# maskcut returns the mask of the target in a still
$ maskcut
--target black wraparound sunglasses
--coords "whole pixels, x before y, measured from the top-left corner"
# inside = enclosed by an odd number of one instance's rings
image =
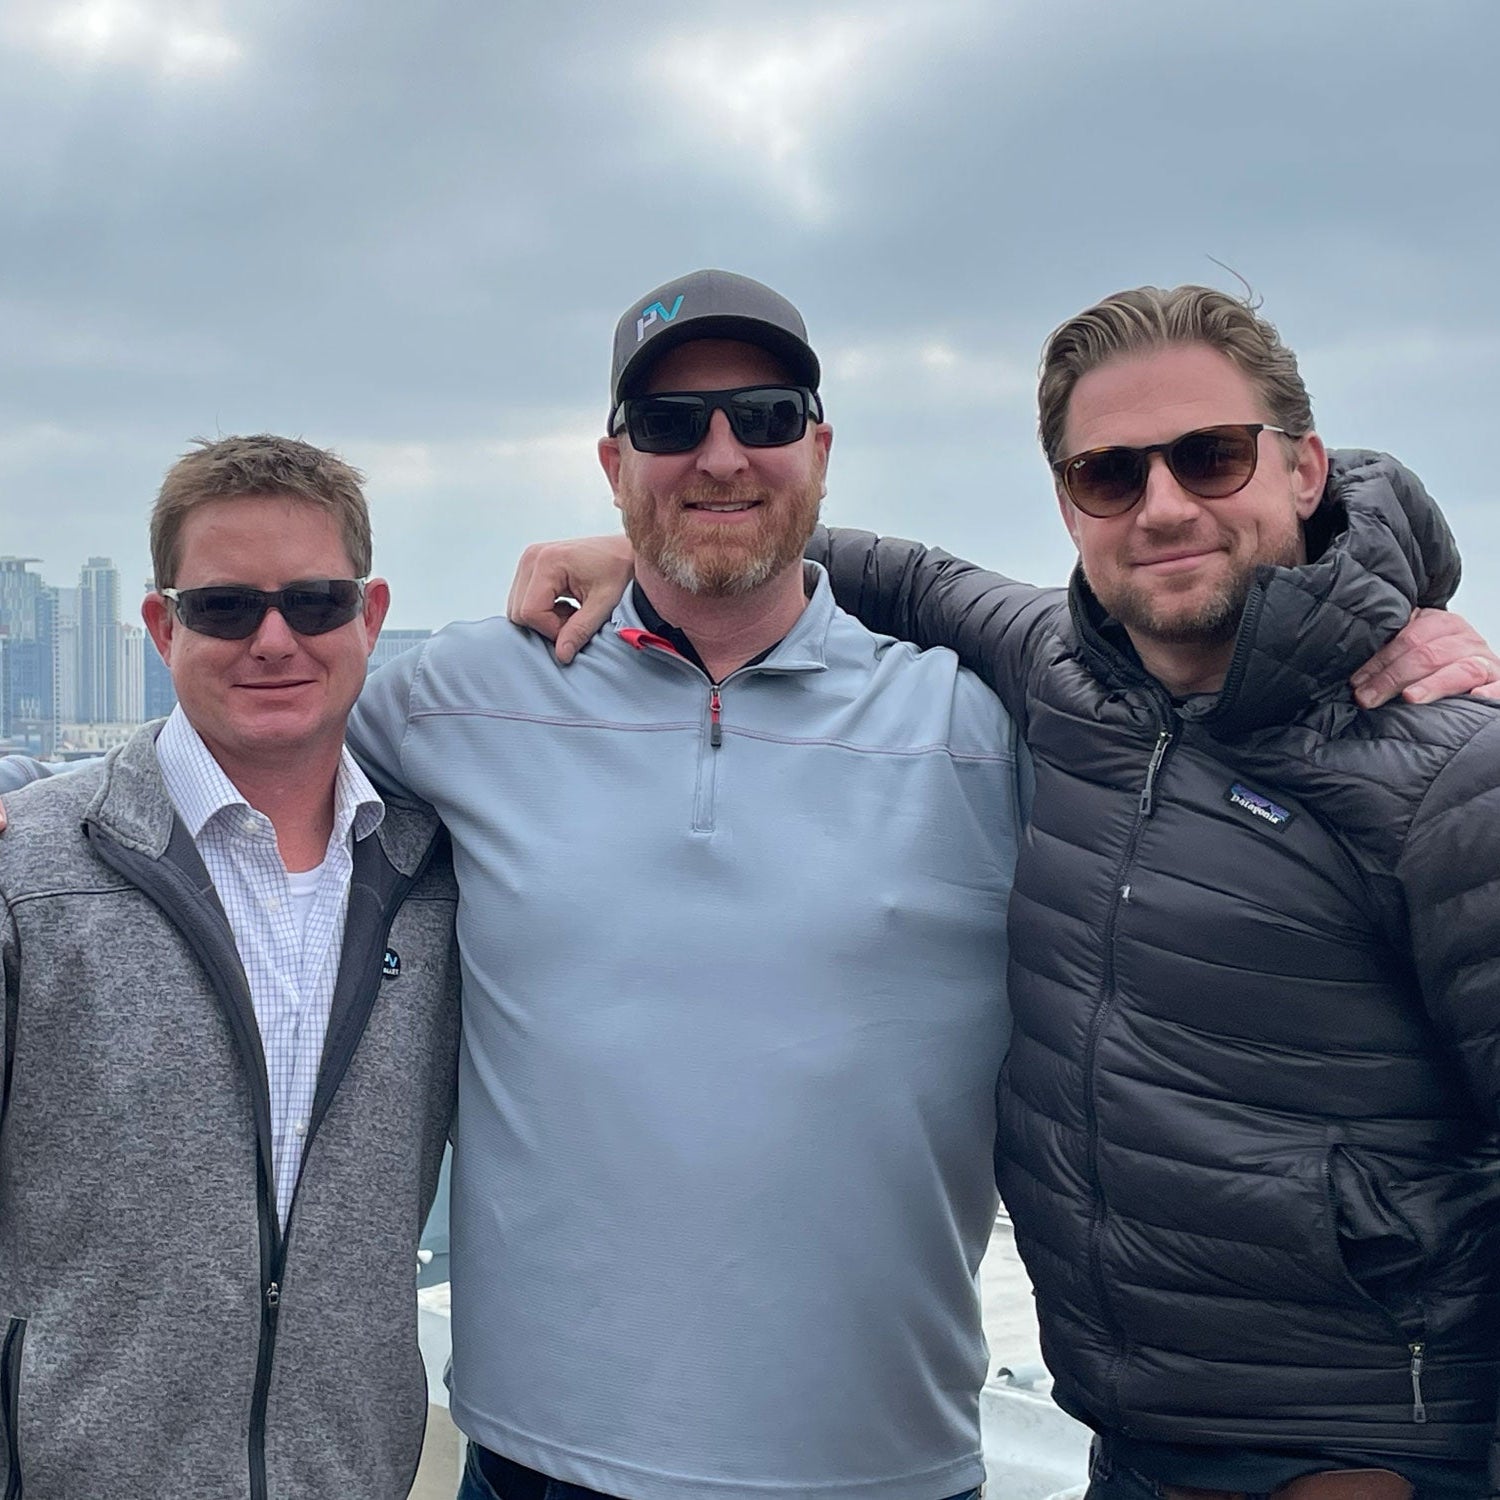
[[[295,582],[273,592],[240,585],[215,585],[181,590],[166,587],[159,592],[172,602],[180,622],[190,630],[219,639],[242,640],[254,634],[271,608],[277,609],[293,633],[310,636],[327,633],[348,623],[360,613],[367,578],[351,579],[314,579]]]
[[[1190,431],[1169,442],[1141,447],[1111,446],[1091,450],[1054,462],[1052,468],[1072,503],[1082,512],[1097,519],[1123,515],[1140,501],[1147,486],[1150,454],[1160,453],[1169,471],[1183,489],[1202,499],[1224,499],[1246,488],[1257,469],[1260,433],[1266,431],[1292,437],[1285,429],[1262,423],[1216,425]]]
[[[713,411],[724,410],[735,438],[746,447],[772,447],[789,445],[804,437],[809,416],[820,423],[823,419],[821,399],[804,386],[756,385],[725,390],[659,393],[622,400],[611,414],[609,429],[612,436],[626,430],[636,450],[653,454],[684,453],[696,448],[706,435]]]

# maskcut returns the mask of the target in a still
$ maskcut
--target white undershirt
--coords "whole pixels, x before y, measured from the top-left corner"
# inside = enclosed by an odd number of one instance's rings
[[[298,872],[287,871],[293,918],[298,937],[299,947],[305,948],[307,929],[320,882],[323,878],[325,862],[309,870]]]

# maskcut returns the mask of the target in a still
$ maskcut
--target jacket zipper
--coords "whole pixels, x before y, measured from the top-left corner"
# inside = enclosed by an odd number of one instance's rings
[[[1098,1044],[1115,999],[1115,937],[1121,905],[1129,898],[1127,880],[1145,823],[1154,810],[1155,784],[1175,736],[1175,726],[1169,704],[1158,702],[1158,734],[1149,757],[1135,819],[1117,872],[1103,936],[1105,967],[1099,1000],[1091,1019],[1084,1054],[1084,1094],[1087,1123],[1087,1157],[1093,1205],[1088,1238],[1088,1262],[1096,1299],[1115,1346],[1107,1381],[1111,1402],[1118,1406],[1118,1374],[1127,1354],[1125,1335],[1113,1314],[1102,1262],[1101,1242],[1105,1215],[1105,1201],[1098,1173],[1098,1127],[1095,1081]]]
[[[1425,1346],[1424,1342],[1413,1342],[1408,1346],[1411,1357],[1410,1371],[1413,1395],[1413,1410],[1412,1419],[1414,1423],[1423,1424],[1427,1423],[1427,1415],[1421,1387],[1421,1378],[1424,1360]]]
[[[713,683],[710,688],[710,746],[717,749],[722,746],[721,701],[721,689],[719,684]]]
[[[4,1401],[4,1416],[8,1455],[8,1468],[4,1500],[21,1500],[23,1492],[18,1435],[20,1367],[27,1326],[25,1319],[11,1317],[0,1352],[0,1401]]]
[[[1252,591],[1246,603],[1237,633],[1235,646],[1224,680],[1212,709],[1202,716],[1202,722],[1212,722],[1227,713],[1237,699],[1241,683],[1247,670],[1259,614],[1265,602],[1265,586],[1259,583]]]
[[[1428,1418],[1421,1383],[1425,1362],[1426,1347],[1424,1330],[1426,1326],[1425,1310],[1416,1324],[1418,1335],[1412,1340],[1409,1328],[1404,1329],[1396,1316],[1388,1309],[1382,1308],[1393,1330],[1399,1337],[1409,1340],[1406,1344],[1409,1360],[1408,1370],[1412,1393],[1412,1412],[1411,1419],[1414,1424],[1427,1424]],[[1325,1196],[1330,1212],[1336,1218],[1338,1211],[1338,1196],[1330,1166],[1326,1160],[1322,1168]],[[1420,1245],[1421,1241],[1405,1215],[1398,1215]]]
[[[1172,739],[1172,733],[1169,727],[1162,727],[1148,763],[1146,775],[1139,802],[1139,814],[1142,819],[1149,817],[1153,811],[1155,782]]]

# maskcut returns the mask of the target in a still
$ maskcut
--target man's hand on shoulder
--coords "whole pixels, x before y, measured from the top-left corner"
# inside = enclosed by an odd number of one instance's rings
[[[1500,701],[1500,658],[1478,631],[1460,615],[1440,609],[1416,609],[1407,625],[1350,678],[1357,702],[1364,708],[1375,708],[1399,696],[1412,703],[1427,703],[1442,697],[1465,694]]]
[[[522,552],[506,604],[508,619],[553,640],[557,661],[566,666],[609,618],[633,576],[634,558],[629,541],[621,534],[533,544]]]

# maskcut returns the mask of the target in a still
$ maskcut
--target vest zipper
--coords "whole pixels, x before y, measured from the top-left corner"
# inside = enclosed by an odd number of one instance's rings
[[[0,1351],[0,1402],[4,1403],[3,1418],[7,1437],[8,1461],[4,1500],[21,1500],[23,1489],[20,1462],[18,1425],[19,1421],[20,1368],[27,1327],[26,1319],[11,1318]]]
[[[276,1231],[273,1218],[270,1234],[269,1276],[262,1289],[260,1328],[255,1379],[249,1423],[249,1450],[248,1457],[251,1500],[268,1500],[269,1488],[266,1470],[266,1422],[279,1312],[285,1241]],[[274,1214],[274,1204],[268,1209],[263,1202],[261,1212]]]
[[[1427,1423],[1427,1415],[1421,1387],[1421,1377],[1424,1361],[1425,1343],[1415,1342],[1408,1345],[1411,1357],[1410,1371],[1413,1395],[1413,1406],[1412,1419],[1414,1423],[1423,1424]]]

